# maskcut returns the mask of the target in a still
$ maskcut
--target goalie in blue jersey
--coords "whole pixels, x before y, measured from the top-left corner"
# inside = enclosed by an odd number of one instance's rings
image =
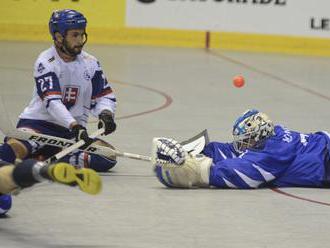
[[[187,153],[179,143],[172,139],[162,138],[154,138],[153,143],[153,162],[156,175],[160,182],[168,187],[181,188],[191,188],[208,187],[242,189],[250,189],[266,187],[330,187],[330,136],[326,131],[305,134],[290,130],[280,125],[274,125],[267,115],[256,110],[248,110],[235,121],[233,128],[233,143],[211,142],[206,145],[201,153],[194,156]]]

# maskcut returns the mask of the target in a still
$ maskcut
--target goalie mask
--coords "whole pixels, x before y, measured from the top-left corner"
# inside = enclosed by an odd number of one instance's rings
[[[233,141],[234,149],[238,152],[243,152],[249,148],[258,148],[262,146],[266,138],[267,138],[275,134],[274,131],[274,125],[267,115],[258,111],[259,110],[248,110],[241,115],[235,122],[233,128]]]

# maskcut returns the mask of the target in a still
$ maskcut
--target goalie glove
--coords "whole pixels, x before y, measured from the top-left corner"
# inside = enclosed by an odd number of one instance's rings
[[[179,165],[183,164],[187,155],[187,152],[183,149],[182,145],[173,139],[165,138],[154,138],[153,141],[152,157],[152,161],[155,163],[158,161],[160,161],[172,163]]]
[[[167,187],[178,188],[190,188],[209,187],[210,168],[212,164],[212,159],[201,154],[193,155],[187,153],[180,143],[172,139],[164,138],[153,138],[152,161],[155,174],[159,181]]]

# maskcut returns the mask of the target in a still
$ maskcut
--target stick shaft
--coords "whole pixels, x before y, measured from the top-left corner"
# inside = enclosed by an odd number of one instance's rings
[[[50,145],[60,147],[65,150],[71,148],[70,152],[76,149],[79,149],[79,143],[77,146],[74,141],[66,139],[48,135],[32,132],[29,130],[24,130],[16,129],[14,130],[10,130],[6,135],[10,137],[23,140],[32,141],[39,143],[43,145]],[[112,149],[109,147],[92,144],[84,151],[89,153],[93,153],[107,157],[113,156],[124,157],[139,160],[147,161],[151,161],[151,157],[132,153],[123,152],[116,150]],[[70,147],[74,146],[74,149]],[[90,136],[92,137],[94,133]]]
[[[121,152],[116,150],[114,150],[116,156],[129,158],[137,160],[150,161],[151,161],[151,157],[149,156],[142,155],[125,152]]]
[[[60,152],[54,155],[48,159],[47,158],[46,163],[49,163],[60,159],[67,155],[75,150],[76,150],[85,144],[85,141],[83,140],[81,140],[77,142],[69,147],[64,149]],[[90,138],[95,138],[100,135],[104,133],[104,128],[102,128],[97,130],[90,135]]]

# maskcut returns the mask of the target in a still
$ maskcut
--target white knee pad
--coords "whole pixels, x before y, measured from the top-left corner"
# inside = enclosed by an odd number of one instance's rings
[[[209,182],[210,168],[212,164],[212,159],[201,154],[195,156],[187,155],[185,162],[181,165],[170,163],[160,164],[162,163],[156,163],[154,166],[154,170],[159,181],[168,187],[186,188],[190,188],[209,187]]]

